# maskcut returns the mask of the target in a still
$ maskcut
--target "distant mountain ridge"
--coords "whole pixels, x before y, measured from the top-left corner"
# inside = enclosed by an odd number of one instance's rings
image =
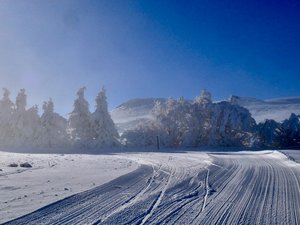
[[[300,96],[270,99],[264,100],[249,97],[231,96],[235,99],[235,103],[248,109],[257,123],[264,121],[266,119],[272,119],[278,122],[280,122],[289,117],[291,113],[300,114]],[[111,115],[118,129],[121,133],[126,130],[133,129],[141,123],[145,123],[150,122],[152,118],[151,112],[157,101],[163,103],[168,99],[164,98],[146,98],[144,99],[133,99],[125,102],[115,108],[111,111]]]
[[[249,99],[250,98],[238,97],[240,100],[238,104],[248,109],[257,123],[261,122],[267,119],[272,119],[278,122],[282,122],[285,119],[289,118],[289,117],[291,113],[300,114],[300,96],[295,97],[277,98],[265,100],[253,99],[250,102]]]

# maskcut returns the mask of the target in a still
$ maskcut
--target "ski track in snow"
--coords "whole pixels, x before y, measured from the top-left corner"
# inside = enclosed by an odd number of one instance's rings
[[[141,223],[141,225],[144,225],[148,219],[152,216],[155,211],[160,204],[165,193],[170,183],[173,172],[171,171],[169,172],[169,176],[167,180],[167,182],[166,180],[163,188],[163,189],[160,193],[156,201],[155,202],[155,203],[149,212],[143,219]],[[171,159],[171,157],[169,157],[169,162]]]
[[[142,165],[136,170],[98,187],[69,197],[44,207],[32,213],[11,221],[5,224],[269,224],[299,224],[300,220],[300,165],[290,161],[280,153],[276,152],[264,153],[236,153],[232,154],[224,153],[213,154],[197,153],[158,153],[128,154],[128,158],[138,162]]]
[[[206,192],[204,197],[204,201],[201,212],[203,211],[206,205],[208,194],[209,196],[209,185],[208,181],[209,177],[209,169],[207,169],[207,173],[205,181],[205,186]]]

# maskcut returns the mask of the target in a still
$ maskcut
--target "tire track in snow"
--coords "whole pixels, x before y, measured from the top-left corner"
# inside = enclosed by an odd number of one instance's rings
[[[125,175],[97,188],[74,195],[44,207],[34,212],[7,223],[8,224],[83,224],[92,223],[100,218],[108,212],[113,210],[125,202],[130,198],[138,193],[147,183],[147,179],[151,176],[152,172],[151,168],[147,166],[142,166],[136,170],[126,175]],[[123,196],[124,191],[130,192],[128,197]],[[123,188],[119,188],[122,184]]]
[[[108,214],[103,216],[99,221],[94,222],[94,224],[98,224],[98,223],[106,221],[107,219],[113,215],[122,211],[136,203],[145,193],[146,192],[147,192],[151,185],[153,181],[153,179],[160,169],[159,167],[159,169],[155,171],[155,167],[152,163],[152,168],[153,172],[152,175],[148,181],[147,180],[148,185],[140,192],[135,196],[130,199],[118,208]]]
[[[300,191],[299,193],[297,178],[300,174],[300,170],[299,165],[293,166],[293,170],[287,165],[283,163],[284,160],[272,156],[272,154],[266,155],[240,155],[236,154],[232,155],[219,155],[214,156],[217,163],[225,164],[224,166],[229,168],[230,165],[236,165],[235,169],[222,176],[218,176],[221,181],[218,185],[211,180],[210,182],[217,191],[216,193],[209,197],[208,204],[194,224],[298,224],[300,214],[299,210],[300,206]],[[216,171],[212,171],[212,177],[214,173],[219,173]],[[297,173],[294,177],[293,172]]]

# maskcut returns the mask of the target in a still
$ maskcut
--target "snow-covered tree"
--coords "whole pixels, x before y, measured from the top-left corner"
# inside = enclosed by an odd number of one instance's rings
[[[124,135],[128,142],[131,143],[136,142],[138,134],[142,132],[143,136],[150,135],[153,137],[143,137],[142,140],[154,140],[155,134],[160,135],[160,140],[162,145],[170,147],[177,146],[182,146],[189,147],[203,145],[212,145],[216,146],[220,145],[225,146],[249,146],[253,144],[254,140],[253,132],[256,125],[255,121],[251,116],[248,110],[240,106],[232,104],[228,102],[213,103],[211,99],[211,95],[208,91],[204,90],[198,98],[197,96],[194,102],[186,101],[183,99],[176,100],[170,99],[164,103],[159,103],[154,107],[153,114],[155,118],[153,124],[141,126],[135,131],[128,132]]]
[[[209,142],[208,137],[209,139],[208,134],[210,131],[212,127],[212,126],[213,104],[211,94],[206,90],[202,90],[200,96],[196,97],[193,103],[193,118],[191,118],[191,120],[190,139],[194,141],[193,142],[192,146],[204,145],[208,145]]]
[[[93,132],[93,138],[95,146],[95,147],[114,146],[118,145],[119,143],[118,139],[119,135],[114,123],[108,111],[106,92],[104,88],[102,88],[102,89],[99,93],[96,98],[96,108],[95,112],[91,115],[91,121]]]
[[[11,142],[13,132],[12,127],[12,120],[14,108],[14,105],[12,101],[11,101],[9,97],[10,93],[8,89],[4,88],[3,87],[4,94],[3,92],[3,97],[0,101],[0,145],[4,146],[13,144]]]
[[[13,113],[12,120],[12,141],[14,146],[38,146],[41,132],[41,127],[40,118],[38,114],[38,108],[36,105],[26,110],[27,100],[27,96],[25,92],[25,89],[21,89],[16,98],[16,107]]]
[[[93,141],[93,135],[90,118],[91,114],[89,110],[89,103],[85,100],[84,96],[84,92],[87,88],[83,87],[78,90],[77,95],[79,97],[75,100],[74,104],[74,108],[70,115],[68,122],[68,132],[70,139],[72,143],[73,144],[78,147],[89,147],[91,144],[92,139]]]
[[[6,112],[8,113],[6,114],[12,114],[12,113],[14,106],[13,102],[11,101],[9,97],[10,95],[10,91],[8,89],[4,88],[3,89],[3,97],[0,101],[1,107],[1,113]]]
[[[153,111],[153,115],[155,116],[155,122],[157,123],[156,127],[158,127],[162,130],[156,132],[161,134],[160,135],[161,144],[167,146],[177,146],[181,145],[183,140],[183,136],[185,135],[189,128],[191,112],[191,104],[187,101],[182,98],[178,100],[169,99],[163,104],[158,103],[155,107]]]
[[[13,145],[17,146],[21,146],[27,144],[26,141],[25,132],[26,114],[27,96],[25,92],[25,89],[21,89],[16,98],[15,105],[16,105],[15,109],[13,113],[12,124],[13,133],[12,134],[12,139]]]
[[[121,137],[123,141],[126,146],[135,147],[142,147],[146,146],[147,147],[152,146],[152,147],[157,145],[157,135],[161,140],[164,135],[163,130],[158,127],[156,123],[152,122],[149,123],[145,124],[141,124],[136,128],[132,130],[128,130],[123,133]]]
[[[208,104],[212,103],[212,100],[211,93],[205,89],[203,91],[202,89],[200,96],[198,96],[195,98],[195,102],[199,104]]]
[[[187,101],[182,98],[178,99],[179,100],[170,99],[163,103],[159,103],[154,107],[153,114],[155,118],[155,126],[160,137],[161,144],[169,147],[176,146],[197,146],[202,144],[202,137],[205,129],[207,125],[204,117],[207,107],[211,102],[211,95],[207,92],[203,92],[203,97],[202,101],[198,96],[194,102]]]
[[[42,131],[41,135],[40,144],[45,147],[59,147],[66,146],[67,144],[67,139],[68,141],[66,129],[67,129],[67,120],[58,114],[54,112],[54,105],[52,99],[48,100],[50,101],[44,102],[43,107],[44,112],[43,113],[41,117],[41,121]]]
[[[25,89],[21,89],[16,98],[16,107],[17,111],[22,112],[26,110],[27,100],[27,96],[25,92]]]
[[[247,145],[251,145],[251,134],[254,130],[256,123],[254,119],[251,116],[250,112],[246,109],[242,107],[237,105],[233,105],[228,102],[224,102],[216,103],[212,105],[212,111],[210,125],[211,129],[208,133],[208,144],[211,145],[232,146]]]
[[[39,106],[35,105],[26,111],[25,110],[25,114],[23,118],[24,119],[23,124],[22,134],[24,139],[24,143],[28,146],[38,146],[40,143],[40,138],[41,132],[42,130],[40,117],[38,113],[38,107]]]

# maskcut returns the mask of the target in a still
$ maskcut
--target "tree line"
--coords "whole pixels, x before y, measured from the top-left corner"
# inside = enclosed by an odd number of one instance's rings
[[[183,99],[169,99],[163,103],[158,102],[152,110],[153,120],[141,124],[132,130],[127,130],[120,136],[108,111],[106,93],[104,87],[95,98],[96,108],[94,112],[90,112],[88,103],[84,96],[86,88],[82,87],[77,92],[77,97],[74,102],[74,108],[67,119],[54,112],[54,104],[52,100],[45,101],[42,108],[44,112],[39,117],[37,105],[27,109],[27,97],[25,89],[21,89],[17,95],[15,102],[11,102],[9,89],[3,88],[3,96],[0,102],[0,147],[27,147],[50,148],[96,148],[126,146],[156,146],[159,139],[161,146],[168,147],[226,146],[267,147],[285,147],[300,146],[300,116],[293,114],[287,119],[281,123],[271,120],[267,120],[261,123],[257,124],[247,109],[238,105],[234,98],[220,102],[212,102],[211,94],[205,90],[191,102]]]
[[[100,91],[96,98],[96,109],[92,114],[89,110],[89,103],[85,100],[84,95],[85,87],[78,89],[77,96],[74,102],[74,108],[67,120],[54,111],[54,104],[51,99],[43,103],[43,112],[40,117],[38,113],[38,108],[36,105],[26,110],[27,102],[27,97],[25,89],[21,89],[16,98],[15,103],[10,100],[10,93],[8,89],[3,88],[3,96],[0,102],[0,145],[4,147],[41,147],[60,148],[65,147],[88,148],[94,148],[119,145],[119,135],[109,114],[107,107],[106,93],[104,88]]]
[[[139,126],[135,129],[126,131],[122,136],[128,146],[155,146],[157,141],[157,135],[162,146],[171,147],[186,147],[209,146],[233,146],[256,147],[276,147],[276,148],[300,146],[300,115],[291,114],[290,118],[280,123],[273,120],[267,120],[258,124],[255,121],[248,110],[237,103],[234,96],[227,101],[217,102],[212,102],[211,94],[204,89],[201,94],[192,101],[187,101],[182,98],[178,99],[168,99],[165,103],[158,102],[152,112],[154,120]]]

